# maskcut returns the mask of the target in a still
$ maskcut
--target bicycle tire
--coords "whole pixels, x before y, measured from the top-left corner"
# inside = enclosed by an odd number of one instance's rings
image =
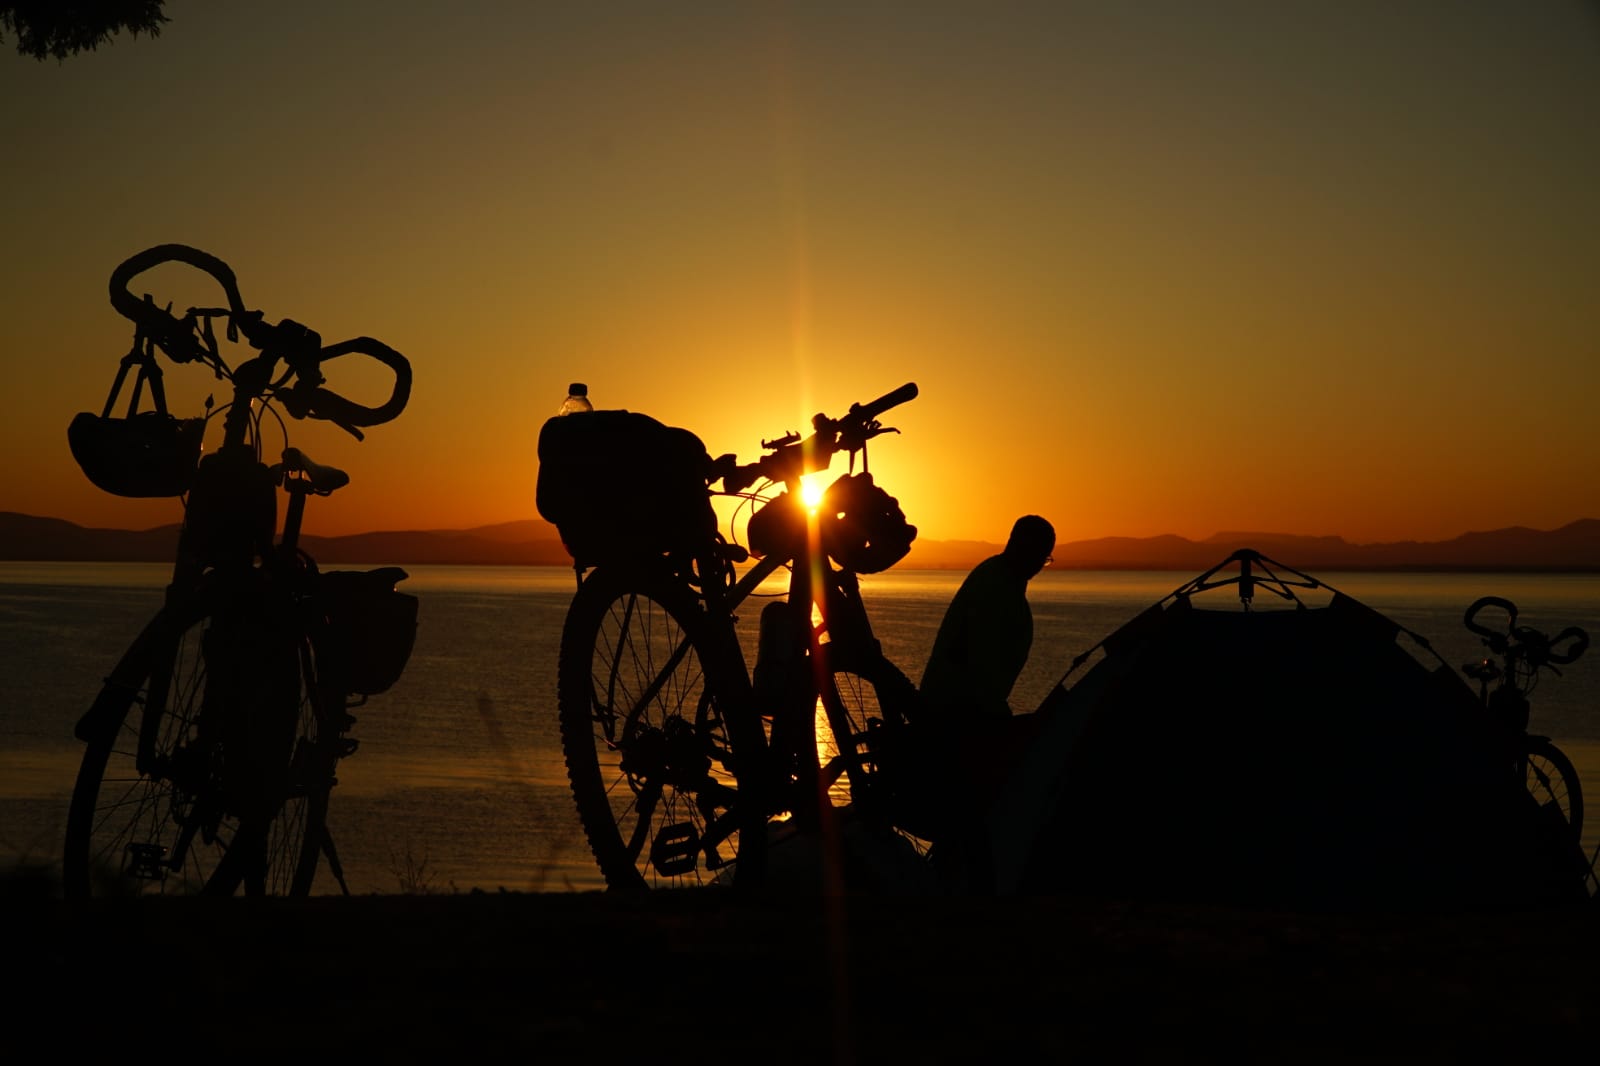
[[[730,662],[691,591],[668,576],[600,568],[591,572],[576,592],[564,623],[558,669],[559,720],[564,759],[580,823],[609,890],[625,891],[753,882],[765,856],[765,817],[755,808],[749,781],[764,744],[758,718],[723,711],[738,691]],[[735,640],[731,625],[722,639]]]
[[[211,712],[225,705],[233,715],[245,715],[246,704],[216,702],[205,708],[208,678],[202,644],[214,621],[207,612],[185,616],[166,608],[142,632],[119,663],[79,728],[86,743],[69,809],[63,864],[63,894],[68,898],[141,895],[236,894],[298,896],[309,894],[324,836],[328,798],[333,782],[331,748],[318,738],[318,717],[306,679],[312,676],[308,650],[300,640],[295,684],[300,688],[292,736],[277,755],[254,760],[237,754],[242,742],[218,735]],[[243,802],[229,797],[241,793],[240,772],[223,773],[222,765],[249,766],[252,779],[264,771],[281,781],[274,796]],[[142,771],[138,764],[139,734],[144,727],[152,729],[151,761]],[[252,700],[271,690],[257,679],[250,686]],[[288,737],[288,718],[280,714],[279,735]],[[248,849],[256,853],[255,862],[240,856]]]
[[[818,755],[832,805],[852,807],[873,823],[885,825],[905,839],[919,855],[926,857],[932,845],[930,833],[909,811],[901,782],[906,778],[892,764],[896,753],[888,752],[889,766],[882,761],[889,746],[898,744],[904,757],[915,757],[904,749],[905,728],[914,716],[918,695],[916,687],[894,664],[880,654],[857,655],[824,645],[820,712],[828,729],[819,729]]]
[[[1558,811],[1570,828],[1574,843],[1581,840],[1584,813],[1580,778],[1569,757],[1550,740],[1540,737],[1527,737],[1524,746],[1524,783],[1541,807]]]

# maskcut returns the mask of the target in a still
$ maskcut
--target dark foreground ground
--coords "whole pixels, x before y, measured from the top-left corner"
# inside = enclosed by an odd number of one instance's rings
[[[11,1047],[42,1042],[56,1056],[87,1050],[197,1062],[353,1054],[390,1063],[523,1056],[530,1062],[963,1062],[1084,1056],[1139,1061],[1439,1061],[1594,1052],[1600,1006],[1600,907],[1481,915],[1298,915],[1075,899],[745,898],[703,892],[649,896],[490,894],[219,901],[100,901],[84,907],[41,898],[8,898]]]

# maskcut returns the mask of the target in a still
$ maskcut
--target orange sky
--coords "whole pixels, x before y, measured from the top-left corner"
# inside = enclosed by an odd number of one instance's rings
[[[923,394],[888,420],[904,432],[877,442],[871,467],[927,538],[1001,540],[1016,514],[1044,513],[1063,538],[1241,530],[1341,534],[1352,540],[1435,539],[1518,523],[1546,529],[1600,514],[1600,337],[1595,315],[1600,250],[1600,15],[1580,2],[792,4],[169,3],[167,29],[56,64],[0,52],[6,145],[0,351],[9,381],[0,508],[136,529],[178,519],[177,502],[119,500],[90,487],[69,456],[64,429],[76,411],[99,408],[131,332],[106,301],[107,277],[120,260],[155,243],[191,243],[230,262],[251,305],[310,324],[331,341],[368,333],[407,353],[417,372],[412,407],[361,443],[325,426],[291,425],[291,441],[352,473],[353,485],[311,508],[308,529],[456,528],[534,516],[535,436],[573,378],[587,381],[599,406],[640,410],[699,432],[710,450],[755,458],[758,441],[914,380]],[[215,386],[199,369],[168,366],[167,385],[186,414]],[[216,299],[191,279],[161,272],[145,286],[180,307]],[[374,376],[330,374],[331,383],[373,400]]]

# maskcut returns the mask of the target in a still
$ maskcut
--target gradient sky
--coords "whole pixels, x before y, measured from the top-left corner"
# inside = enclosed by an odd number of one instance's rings
[[[0,50],[4,143],[0,353],[11,387],[0,431],[0,508],[133,529],[177,520],[177,502],[120,500],[93,489],[71,460],[64,430],[76,411],[99,408],[132,332],[105,298],[116,263],[156,243],[190,243],[230,262],[250,305],[312,325],[329,341],[372,334],[409,355],[417,376],[411,408],[360,443],[325,425],[291,424],[291,442],[353,474],[353,485],[310,509],[310,531],[464,527],[535,516],[536,433],[577,378],[601,406],[635,409],[698,431],[711,451],[755,458],[759,441],[915,380],[923,395],[887,420],[904,432],[876,442],[871,467],[927,538],[1001,540],[1018,513],[1044,513],[1062,538],[1244,530],[1343,535],[1354,541],[1432,539],[1517,524],[1548,528],[1600,514],[1600,196],[1600,15],[1591,3],[1391,0],[1086,3],[355,3],[168,0],[166,30],[56,63]],[[192,414],[214,383],[198,368],[167,366],[175,407]],[[140,286],[182,307],[217,299],[191,279],[160,271]],[[331,384],[375,402],[377,375],[330,372]]]

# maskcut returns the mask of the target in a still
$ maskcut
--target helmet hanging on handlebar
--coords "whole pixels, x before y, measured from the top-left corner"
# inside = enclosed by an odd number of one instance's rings
[[[822,544],[830,557],[840,566],[857,573],[875,573],[888,569],[906,555],[917,533],[916,527],[909,524],[897,500],[875,484],[869,472],[839,477],[828,489],[819,508],[819,521]]]
[[[204,418],[178,419],[167,411],[161,376],[149,339],[137,333],[132,348],[122,361],[102,413],[80,412],[67,427],[70,452],[91,482],[103,490],[122,497],[166,497],[182,495],[190,487],[200,455],[205,425]],[[112,413],[130,369],[137,371],[125,413],[121,417]],[[155,409],[141,412],[138,408],[147,383]]]

